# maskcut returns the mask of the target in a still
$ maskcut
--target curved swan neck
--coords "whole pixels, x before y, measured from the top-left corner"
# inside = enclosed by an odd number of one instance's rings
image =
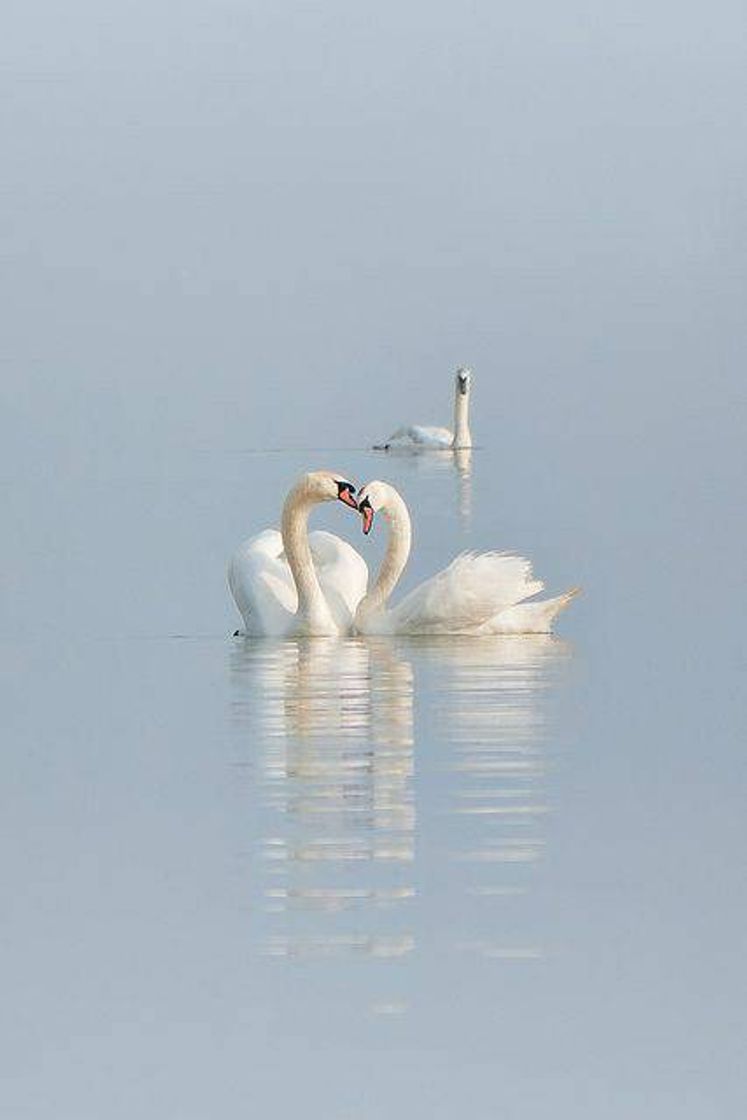
[[[395,488],[387,486],[386,503],[379,507],[389,523],[389,534],[386,552],[375,582],[373,586],[361,602],[358,609],[359,615],[384,608],[407,563],[411,547],[412,535],[410,514],[404,501]]]
[[[313,562],[308,537],[308,518],[312,509],[320,500],[309,492],[303,479],[290,490],[283,507],[281,525],[281,532],[285,553],[298,595],[298,615],[316,625],[321,625],[326,629],[330,621],[328,608],[321,589]]]
[[[462,394],[457,386],[455,390],[454,423],[454,435],[452,447],[457,448],[468,448],[472,446],[472,439],[468,421],[469,411],[470,390],[468,386],[466,394]]]

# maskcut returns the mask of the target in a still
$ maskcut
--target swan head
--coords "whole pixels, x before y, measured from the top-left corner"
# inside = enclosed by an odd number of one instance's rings
[[[376,479],[367,483],[359,490],[357,498],[357,507],[362,519],[362,529],[364,534],[368,535],[372,528],[376,512],[386,509],[390,490],[389,485]]]
[[[457,370],[455,377],[457,392],[463,396],[467,396],[470,392],[472,376],[471,370],[467,367],[460,366]]]
[[[309,497],[319,502],[324,501],[338,500],[350,507],[357,510],[358,506],[355,496],[356,488],[354,484],[346,480],[344,475],[328,471],[315,471],[304,475],[303,485]]]

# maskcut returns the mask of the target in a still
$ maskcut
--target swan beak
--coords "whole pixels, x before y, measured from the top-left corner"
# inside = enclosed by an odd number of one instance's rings
[[[350,483],[341,481],[337,483],[338,491],[338,499],[345,504],[358,511],[358,505],[354,496],[356,488]]]
[[[367,498],[364,501],[358,506],[362,519],[362,530],[365,536],[369,534],[373,525],[374,517],[374,512]]]
[[[460,395],[465,395],[467,394],[469,382],[466,376],[459,375],[458,380],[458,387]]]

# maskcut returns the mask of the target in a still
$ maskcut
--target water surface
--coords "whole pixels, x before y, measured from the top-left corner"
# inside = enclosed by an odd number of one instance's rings
[[[57,548],[36,547],[31,522],[9,545],[9,556],[27,556],[18,578],[25,625],[6,627],[3,650],[7,739],[3,768],[3,869],[8,905],[4,929],[4,1098],[12,1116],[244,1115],[247,1109],[363,1117],[421,1111],[448,1118],[468,1100],[473,1116],[493,1116],[498,1106],[535,1118],[574,1114],[580,1093],[587,1114],[703,1117],[714,1102],[739,1098],[744,769],[731,737],[737,666],[720,614],[695,631],[680,608],[693,587],[688,563],[654,575],[657,559],[690,532],[670,514],[665,528],[638,514],[633,537],[608,548],[609,521],[590,517],[596,489],[558,483],[532,500],[526,480],[511,496],[501,450],[476,449],[471,466],[469,522],[463,518],[464,479],[455,463],[390,459],[364,451],[195,450],[139,474],[127,466],[95,480],[71,470],[57,480],[30,474],[16,493],[46,512]],[[230,637],[237,622],[224,582],[224,557],[241,535],[274,521],[283,492],[304,465],[338,467],[356,480],[385,476],[403,489],[414,512],[415,547],[405,586],[433,572],[463,546],[528,545],[551,593],[580,579],[585,593],[562,618],[557,638],[249,640]],[[335,503],[315,516],[379,561],[384,534],[363,540],[356,516]],[[33,613],[47,595],[47,618]]]

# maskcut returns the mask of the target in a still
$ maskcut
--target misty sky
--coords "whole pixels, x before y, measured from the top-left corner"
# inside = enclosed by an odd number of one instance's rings
[[[10,407],[6,441],[62,440],[67,455],[79,439],[128,445],[133,426],[156,440],[253,445],[317,442],[365,443],[403,420],[441,420],[443,372],[464,361],[481,373],[481,405],[490,424],[507,410],[535,409],[539,429],[595,398],[603,413],[635,415],[640,390],[664,416],[671,397],[692,394],[704,378],[718,396],[733,391],[734,366],[744,361],[746,14],[742,3],[651,2],[389,3],[146,2],[72,3],[9,3],[5,6],[2,59],[4,381]],[[299,385],[319,385],[293,410]]]
[[[302,448],[366,447],[404,422],[450,422],[452,368],[463,361],[475,370],[473,433],[498,464],[481,472],[482,503],[501,503],[484,544],[514,543],[524,527],[532,550],[552,517],[579,541],[566,579],[586,578],[581,526],[610,541],[642,538],[659,563],[730,572],[737,531],[733,489],[741,467],[745,355],[745,9],[738,3],[453,3],[353,5],[230,2],[6,4],[2,40],[3,245],[0,458],[7,496],[10,630],[23,630],[43,586],[51,589],[42,617],[72,598],[60,625],[90,618],[110,547],[149,555],[132,561],[125,583],[136,608],[167,553],[177,547],[196,565],[190,586],[153,593],[159,604],[180,603],[178,629],[200,617],[199,596],[238,539],[272,521],[294,472],[307,466],[360,469],[340,454],[300,454]],[[206,454],[283,447],[300,453],[271,480],[250,460],[208,464]],[[698,563],[667,540],[691,517]],[[226,593],[219,576],[199,625],[213,627]],[[206,470],[214,481],[230,472],[232,486],[201,495]],[[122,491],[127,479],[148,487],[137,498]],[[195,480],[178,492],[164,488],[176,476]]]

